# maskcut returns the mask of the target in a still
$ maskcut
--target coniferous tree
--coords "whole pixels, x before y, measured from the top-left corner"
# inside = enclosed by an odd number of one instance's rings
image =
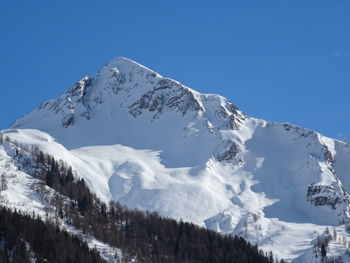
[[[1,174],[0,183],[0,191],[5,191],[7,188],[7,181],[6,177],[4,173]]]
[[[143,212],[135,210],[129,210],[117,202],[111,201],[108,205],[103,202],[89,189],[84,180],[75,175],[71,168],[62,162],[58,162],[53,157],[32,148],[32,153],[36,158],[34,165],[37,169],[30,170],[32,175],[43,182],[35,188],[42,197],[43,202],[47,205],[48,218],[46,225],[54,223],[57,228],[60,219],[78,229],[82,230],[84,234],[89,235],[114,247],[120,248],[123,252],[123,258],[130,260],[136,260],[140,262],[195,263],[199,262],[222,263],[228,262],[245,263],[263,263],[274,262],[272,253],[267,256],[255,246],[250,244],[240,237],[222,235],[211,230],[205,229],[191,223],[164,218],[153,212]],[[33,249],[39,250],[39,246],[45,247],[52,255],[58,255],[61,250],[66,248],[63,244],[58,246],[53,240],[55,239],[55,231],[43,232],[41,228],[36,225],[37,232],[30,234],[35,237],[49,235],[43,240],[33,240]],[[69,255],[65,262],[85,262],[86,257],[94,257],[83,254],[76,250],[66,250]],[[83,251],[87,251],[83,241],[80,245]],[[39,219],[33,223],[38,224],[46,224]],[[49,187],[56,191],[55,194],[47,190]],[[75,236],[76,242],[82,241]],[[0,232],[1,230],[1,213],[0,215]],[[10,238],[8,243],[13,243]],[[53,218],[52,213],[56,213]],[[27,229],[22,227],[17,229]],[[0,250],[0,259],[2,255]]]
[[[324,261],[326,257],[327,253],[326,247],[325,244],[322,244],[321,247],[321,257],[322,261]]]

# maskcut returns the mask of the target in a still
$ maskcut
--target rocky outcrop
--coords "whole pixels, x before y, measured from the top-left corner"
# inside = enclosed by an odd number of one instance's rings
[[[166,110],[175,111],[179,112],[183,115],[190,111],[196,111],[203,110],[199,103],[196,99],[193,94],[189,89],[182,85],[170,79],[163,79],[159,80],[155,87],[151,90],[145,94],[138,100],[129,107],[129,113],[135,118],[141,115],[142,112],[146,110],[150,112],[154,112],[153,119],[157,118]]]
[[[226,143],[226,147],[225,147],[223,152],[216,155],[216,160],[223,162],[233,163],[239,165],[243,163],[242,156],[241,158],[239,146],[234,142],[233,141],[229,141]]]
[[[344,202],[344,196],[342,196],[337,192],[335,190],[333,186],[325,185],[320,185],[312,184],[308,186],[307,195],[307,200],[316,206],[329,206],[333,209],[336,209],[337,204]]]

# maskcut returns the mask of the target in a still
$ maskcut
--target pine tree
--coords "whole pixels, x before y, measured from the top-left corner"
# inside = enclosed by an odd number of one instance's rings
[[[7,188],[7,180],[4,173],[2,173],[0,181],[0,191],[5,191]]]
[[[323,262],[327,254],[327,252],[325,244],[322,244],[321,249],[321,258]]]

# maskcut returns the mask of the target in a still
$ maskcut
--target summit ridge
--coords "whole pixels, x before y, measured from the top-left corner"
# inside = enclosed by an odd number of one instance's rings
[[[280,258],[293,262],[320,262],[320,249],[315,245],[324,234],[327,227],[334,228],[334,233],[345,240],[350,239],[347,227],[350,221],[350,146],[346,143],[323,136],[317,132],[290,124],[269,122],[248,116],[227,99],[219,95],[200,93],[174,80],[167,78],[136,62],[123,57],[117,57],[109,62],[94,76],[85,76],[57,98],[49,100],[17,120],[8,129],[1,131],[4,135],[26,147],[36,147],[73,167],[76,174],[85,180],[92,191],[105,201],[115,200],[132,209],[156,211],[164,216],[191,222],[227,234],[239,235],[267,251],[271,250]],[[349,258],[346,245],[339,245],[336,238],[329,243],[329,255],[340,255],[345,259]],[[0,157],[11,161],[16,155],[6,146],[0,145]]]

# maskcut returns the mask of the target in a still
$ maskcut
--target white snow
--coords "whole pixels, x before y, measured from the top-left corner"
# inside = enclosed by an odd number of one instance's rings
[[[0,170],[6,181],[7,189],[0,191],[0,200],[2,204],[10,208],[35,217],[38,216],[45,220],[59,221],[59,224],[61,228],[73,234],[78,235],[81,239],[87,243],[90,249],[96,249],[107,262],[117,262],[117,259],[122,259],[122,251],[119,249],[104,243],[88,235],[82,233],[82,231],[78,230],[57,217],[56,212],[50,206],[50,196],[53,196],[54,191],[45,185],[46,194],[44,196],[38,193],[37,189],[40,187],[41,182],[33,177],[18,169],[18,167],[12,158],[16,148],[16,146],[11,143],[6,142],[0,145]],[[45,140],[51,137],[41,133],[34,134],[33,138],[46,141]]]
[[[349,220],[349,200],[346,191],[350,191],[350,147],[345,143],[321,136],[315,132],[288,124],[272,123],[248,117],[238,110],[226,99],[218,95],[200,94],[173,80],[165,78],[145,67],[125,58],[117,58],[106,64],[94,78],[84,78],[79,84],[55,100],[51,100],[13,123],[9,129],[3,131],[4,135],[24,145],[34,145],[71,165],[88,183],[91,189],[106,201],[114,199],[131,208],[158,211],[161,215],[192,222],[223,233],[239,234],[267,251],[272,250],[278,257],[297,262],[311,262],[314,253],[313,248],[317,235],[324,232],[325,226],[334,226],[348,238],[348,234],[341,223]],[[333,208],[329,205],[314,205],[321,197],[328,201],[337,200]],[[330,253],[346,253],[334,243],[330,243]],[[311,197],[307,196],[310,185],[316,186]]]

